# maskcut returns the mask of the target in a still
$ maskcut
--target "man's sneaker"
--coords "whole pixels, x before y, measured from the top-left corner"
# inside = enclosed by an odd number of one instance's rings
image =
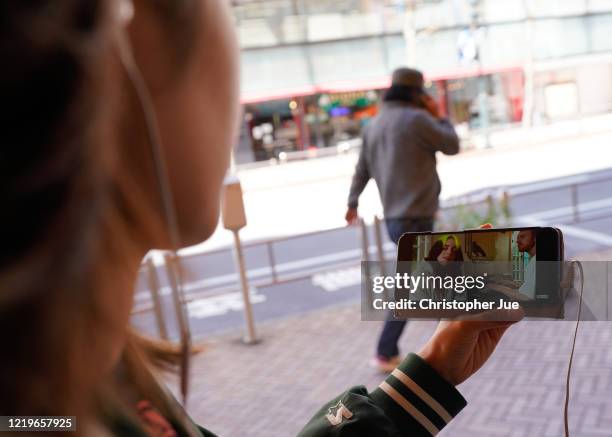
[[[371,360],[371,366],[376,368],[379,372],[387,374],[392,372],[401,362],[401,358],[398,356],[388,358],[383,356],[378,356]]]

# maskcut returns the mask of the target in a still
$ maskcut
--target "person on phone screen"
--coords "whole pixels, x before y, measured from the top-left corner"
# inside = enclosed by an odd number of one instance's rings
[[[528,254],[529,260],[525,270],[524,281],[518,290],[521,294],[533,299],[535,298],[536,266],[536,233],[532,230],[522,230],[517,235],[516,242],[519,252]]]
[[[461,263],[463,260],[463,256],[459,239],[454,235],[445,235],[435,241],[423,261],[416,264],[416,268],[411,274],[416,277],[421,275],[442,277],[459,275],[461,271]],[[456,296],[454,290],[427,285],[423,285],[418,288],[415,293],[411,293],[411,298],[417,301],[424,298],[443,299],[454,299]]]
[[[345,219],[350,224],[356,221],[359,197],[371,177],[376,181],[384,211],[385,220],[390,239],[396,244],[403,233],[408,232],[429,231],[433,229],[434,215],[438,208],[438,198],[441,186],[436,167],[436,152],[453,155],[459,152],[459,140],[451,123],[441,116],[436,102],[425,92],[423,75],[420,71],[409,68],[399,68],[393,72],[391,86],[385,94],[379,114],[369,123],[364,132],[362,146],[350,189]],[[389,320],[385,324],[379,340],[375,362],[380,371],[391,371],[399,360],[399,350],[397,344],[406,322]]]
[[[534,230],[526,229],[518,232],[516,236],[516,245],[519,252],[529,256],[529,260],[525,269],[524,278],[523,282],[518,289],[514,281],[489,282],[488,289],[502,293],[506,296],[514,300],[522,301],[526,301],[535,299],[536,277],[536,233]]]

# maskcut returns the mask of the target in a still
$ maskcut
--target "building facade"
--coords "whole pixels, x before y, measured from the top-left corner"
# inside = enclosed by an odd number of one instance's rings
[[[383,90],[388,86],[390,74],[396,67],[408,65],[424,70],[430,92],[438,101],[444,112],[465,131],[491,128],[516,123],[541,124],[563,118],[612,110],[612,40],[607,33],[612,27],[612,0],[436,0],[234,0],[233,9],[241,47],[241,97],[245,113],[241,139],[236,155],[238,163],[282,157],[290,152],[336,146],[359,137],[362,128],[375,113]]]

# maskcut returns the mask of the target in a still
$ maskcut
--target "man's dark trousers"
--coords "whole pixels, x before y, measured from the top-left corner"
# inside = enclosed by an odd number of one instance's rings
[[[385,323],[377,345],[377,355],[382,358],[390,358],[399,355],[398,342],[407,322],[403,321],[392,320],[392,314],[390,313],[388,319]],[[412,218],[396,219],[390,218],[385,221],[390,239],[396,244],[404,233],[409,232],[419,232],[432,231],[433,227],[433,218]]]

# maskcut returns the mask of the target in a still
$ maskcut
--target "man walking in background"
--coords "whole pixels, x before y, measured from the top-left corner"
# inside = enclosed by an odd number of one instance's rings
[[[385,94],[379,114],[367,126],[363,135],[363,142],[350,190],[346,220],[349,224],[356,222],[358,199],[370,178],[374,179],[377,185],[384,211],[385,220],[390,239],[396,244],[404,232],[432,231],[435,212],[438,208],[438,198],[441,187],[436,168],[436,151],[451,155],[459,152],[459,140],[450,121],[440,117],[438,108],[434,100],[425,92],[423,75],[420,71],[408,68],[399,68],[392,74],[392,84]],[[376,365],[382,371],[389,373],[400,363],[398,341],[407,321],[393,321],[390,317],[385,323],[378,343]]]

